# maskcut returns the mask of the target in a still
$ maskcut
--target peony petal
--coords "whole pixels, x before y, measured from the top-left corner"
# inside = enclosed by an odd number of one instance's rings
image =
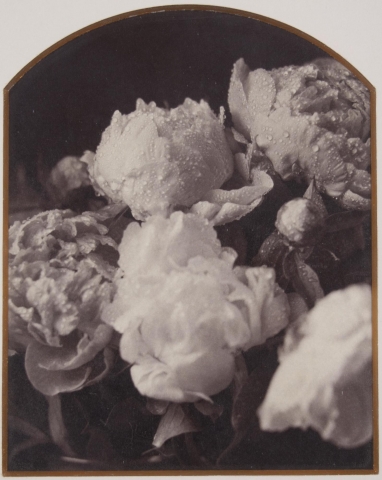
[[[43,394],[52,396],[62,392],[70,392],[75,391],[83,387],[91,372],[90,367],[84,366],[77,369],[66,371],[50,371],[39,366],[40,361],[45,361],[47,357],[54,355],[58,348],[45,346],[36,341],[32,341],[27,348],[25,360],[25,367],[28,378],[32,385]]]
[[[260,68],[249,73],[244,83],[244,88],[248,101],[248,107],[251,115],[255,115],[258,113],[268,114],[275,100],[276,94],[276,90],[275,83],[271,75],[265,70]]]
[[[243,59],[239,59],[234,65],[229,88],[228,95],[228,102],[234,125],[236,130],[244,136],[247,140],[251,139],[250,133],[251,117],[248,105],[248,101],[244,89],[244,83],[249,73],[249,69]]]
[[[371,199],[362,197],[356,193],[352,192],[351,190],[347,190],[341,198],[340,196],[339,202],[343,207],[349,210],[353,210],[366,211],[370,210],[371,206]]]
[[[76,369],[84,365],[93,359],[110,341],[112,336],[113,330],[110,326],[101,323],[95,330],[93,338],[91,339],[86,335],[83,336],[74,349],[72,346],[53,349],[42,346],[42,349],[39,362],[39,367],[50,371],[65,370],[71,370]]]
[[[238,220],[250,212],[262,202],[262,198],[254,200],[250,205],[243,205],[231,203],[225,203],[221,208],[217,215],[209,222],[215,226],[222,225],[233,221]]]
[[[200,215],[208,220],[210,224],[215,226],[224,224],[239,219],[250,212],[261,203],[263,196],[270,191],[273,186],[273,182],[270,176],[266,173],[252,168],[251,175],[253,185],[233,190],[227,190],[217,189],[209,191],[201,201],[191,207],[190,212]]]
[[[161,448],[168,439],[186,433],[199,431],[199,429],[193,420],[186,414],[184,409],[181,405],[171,404],[159,423],[158,428],[153,440],[153,445],[157,448]]]

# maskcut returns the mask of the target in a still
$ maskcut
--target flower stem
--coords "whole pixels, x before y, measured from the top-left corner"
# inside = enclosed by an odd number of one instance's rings
[[[58,445],[66,456],[75,457],[76,455],[70,446],[68,440],[68,434],[64,422],[61,405],[61,398],[59,394],[52,396],[46,396],[48,404],[48,415],[50,434],[52,439],[56,445]]]

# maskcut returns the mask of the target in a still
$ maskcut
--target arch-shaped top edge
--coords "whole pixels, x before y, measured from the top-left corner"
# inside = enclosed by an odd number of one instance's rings
[[[116,15],[99,21],[89,25],[65,37],[48,48],[38,55],[17,73],[4,88],[4,94],[8,93],[15,84],[30,70],[39,62],[54,51],[78,37],[84,34],[101,27],[124,19],[151,13],[171,11],[191,10],[206,11],[242,16],[263,22],[287,31],[300,37],[306,40],[320,48],[345,66],[360,80],[367,86],[372,96],[375,96],[375,88],[367,78],[350,63],[340,55],[322,42],[300,30],[287,24],[271,18],[258,14],[242,10],[225,7],[206,5],[179,4],[175,5],[162,6],[140,9]]]

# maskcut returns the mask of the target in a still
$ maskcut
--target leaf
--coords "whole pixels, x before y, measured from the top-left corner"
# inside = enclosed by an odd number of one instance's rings
[[[277,355],[275,352],[271,353],[268,352],[263,354],[257,365],[242,385],[234,400],[231,417],[231,423],[235,433],[234,439],[226,449],[220,456],[217,462],[218,465],[223,464],[228,456],[238,447],[245,437],[249,434],[256,439],[260,434],[260,430],[259,421],[257,415],[257,410],[265,398],[266,392],[272,377],[277,367]]]
[[[162,418],[158,426],[158,428],[153,440],[153,445],[159,449],[168,439],[186,433],[199,431],[200,429],[189,415],[181,404],[172,403],[169,407],[166,413]]]
[[[336,232],[347,229],[357,227],[363,223],[367,215],[365,212],[359,211],[347,211],[333,214],[327,217],[325,221],[325,227],[326,233]]]
[[[339,260],[345,260],[352,256],[356,252],[360,250],[364,250],[365,246],[364,230],[362,225],[358,225],[358,226],[344,230],[336,231],[329,233],[324,237],[319,246],[320,249],[325,249],[329,251]]]
[[[305,263],[300,257],[297,251],[293,250],[285,256],[283,263],[284,274],[286,278],[290,280],[295,290],[304,300],[308,306],[309,309],[312,308],[318,299],[323,298],[324,294],[317,275],[312,268]]]
[[[275,268],[275,267],[280,260],[285,254],[288,250],[287,246],[284,242],[282,235],[276,230],[263,242],[257,254],[251,262],[253,266],[261,266],[266,265],[266,266]]]
[[[88,428],[86,433],[89,434],[89,439],[86,446],[86,455],[88,459],[95,460],[101,462],[108,463],[112,461],[115,457],[115,453],[110,440],[106,431],[99,427],[95,427],[93,426]]]
[[[144,406],[136,399],[130,396],[124,400],[119,402],[114,406],[109,415],[106,422],[106,425],[108,429],[114,432],[121,432],[130,431],[134,425],[143,423],[143,417],[147,417],[149,413]]]
[[[49,437],[35,426],[17,416],[9,415],[8,420],[8,428],[17,432],[29,438],[15,445],[9,453],[9,462],[20,453],[25,450],[32,448],[38,445],[50,443],[51,441]]]
[[[323,215],[325,218],[328,214],[328,213],[320,193],[319,192],[316,186],[315,181],[313,178],[308,188],[305,192],[303,196],[303,198],[305,198],[312,201],[320,211]]]

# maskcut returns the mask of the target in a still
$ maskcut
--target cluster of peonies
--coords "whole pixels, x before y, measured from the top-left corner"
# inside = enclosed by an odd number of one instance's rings
[[[303,178],[309,182],[314,178],[320,190],[330,196],[335,197],[346,208],[365,210],[370,209],[371,184],[368,169],[370,165],[370,102],[368,89],[349,71],[341,64],[332,59],[320,59],[310,64],[300,67],[291,66],[267,71],[261,68],[252,72],[241,58],[234,65],[229,91],[228,100],[232,115],[238,141],[251,144],[247,152],[250,160],[257,157],[253,154],[259,149],[271,161],[274,169],[285,180]]]
[[[51,190],[58,188],[57,203],[70,191],[90,184],[111,203],[105,210],[77,215],[68,210],[45,212],[10,228],[9,291],[9,334],[11,351],[26,351],[26,370],[32,385],[46,395],[77,390],[104,377],[110,368],[114,330],[121,335],[119,343],[120,356],[131,365],[132,381],[143,396],[178,403],[206,400],[228,387],[234,378],[236,355],[266,341],[289,325],[277,370],[258,416],[264,430],[283,430],[289,427],[315,428],[323,437],[341,447],[355,447],[370,439],[372,432],[371,385],[371,326],[370,287],[356,286],[326,296],[310,312],[298,294],[288,295],[277,285],[272,267],[235,267],[236,251],[221,246],[214,226],[237,220],[258,206],[274,185],[271,176],[280,175],[283,180],[300,179],[316,184],[320,191],[336,199],[345,209],[370,209],[370,112],[368,91],[346,68],[332,60],[319,60],[303,67],[250,71],[242,59],[234,65],[228,100],[235,128],[231,134],[206,103],[188,99],[176,109],[163,109],[138,99],[136,110],[126,116],[116,111],[95,153],[87,151],[82,158],[66,157],[50,175]],[[280,208],[275,225],[290,249],[311,245],[320,237],[325,215],[311,200],[298,197]],[[105,224],[127,206],[139,222],[130,221],[118,246]],[[234,190],[226,182],[234,177]],[[296,321],[296,310],[305,311]]]
[[[116,280],[117,291],[114,301],[103,311],[103,319],[122,334],[120,349],[121,357],[132,364],[131,373],[134,382],[141,394],[158,399],[176,402],[191,402],[208,398],[226,388],[231,382],[234,374],[235,356],[240,352],[262,343],[269,337],[274,336],[288,324],[289,304],[286,294],[277,286],[273,269],[244,267],[232,268],[237,254],[232,249],[222,248],[213,227],[205,220],[195,215],[175,211],[170,217],[152,216],[141,226],[137,223],[130,224],[126,230],[120,248],[120,278]]]

